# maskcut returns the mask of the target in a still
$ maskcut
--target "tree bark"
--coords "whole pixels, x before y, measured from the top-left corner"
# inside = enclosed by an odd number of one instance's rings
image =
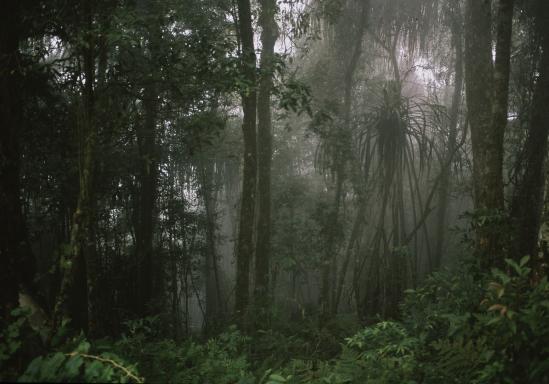
[[[370,5],[370,0],[363,0],[360,6],[360,14],[349,63],[344,74],[344,84],[343,119],[345,132],[349,135],[351,131],[352,105],[352,90],[354,77],[362,52],[362,44],[366,29]],[[358,209],[348,243],[344,260],[337,283],[334,287],[334,295],[333,302],[331,306],[331,312],[335,315],[338,309],[348,267],[354,247],[361,232],[366,206],[366,197],[364,196],[365,182],[362,178],[361,171],[354,172],[354,177],[361,179],[354,184],[357,185],[359,190],[354,190],[358,197]]]
[[[206,304],[205,335],[211,334],[224,311],[218,271],[218,259],[216,247],[216,195],[214,181],[215,163],[210,160],[200,160],[200,167],[202,190],[202,195],[204,203],[206,216],[206,227],[207,253],[205,263]]]
[[[492,60],[492,48],[491,27],[492,13],[490,1],[468,0],[466,14],[465,54],[466,84],[466,93],[473,151],[473,175],[475,207],[477,214],[488,217],[487,225],[477,225],[476,231],[477,239],[476,250],[483,267],[488,268],[502,261],[502,244],[501,234],[502,214],[504,210],[502,169],[503,165],[503,144],[504,132],[507,119],[507,103],[513,6],[513,0],[501,0],[497,20],[496,58],[494,67]]]
[[[337,260],[338,236],[340,217],[340,208],[344,192],[343,188],[346,177],[345,171],[349,156],[348,152],[351,146],[352,93],[354,76],[362,53],[362,45],[365,32],[370,4],[370,1],[350,1],[346,6],[346,12],[351,21],[347,21],[344,14],[339,23],[352,22],[351,31],[353,38],[349,47],[345,42],[350,36],[345,33],[336,34],[336,41],[341,51],[335,54],[341,56],[344,69],[342,73],[343,93],[340,97],[342,105],[341,124],[335,137],[334,147],[333,170],[335,180],[334,203],[331,209],[326,238],[326,246],[322,261],[320,303],[321,315],[321,323],[325,322],[328,318],[336,313],[341,292],[338,285],[343,274],[343,281],[348,261],[344,261],[344,267],[341,271],[338,280],[338,264]]]
[[[254,255],[254,242],[253,237],[254,233],[257,179],[257,154],[256,131],[256,73],[256,58],[254,47],[250,0],[238,0],[238,29],[241,42],[241,70],[247,86],[241,93],[243,113],[243,121],[242,128],[244,144],[244,159],[242,189],[240,209],[240,218],[237,251],[236,257],[237,261],[235,301],[235,315],[242,328],[246,328],[246,322],[249,300],[249,283],[250,263]]]
[[[447,221],[448,199],[451,182],[450,178],[452,159],[455,154],[455,150],[457,143],[457,132],[463,85],[463,66],[462,21],[461,10],[458,3],[454,12],[452,26],[452,37],[455,53],[455,69],[454,90],[449,115],[449,129],[447,149],[442,172],[438,200],[438,209],[436,235],[435,255],[433,261],[432,269],[436,270],[440,268],[441,264],[446,231]]]
[[[20,91],[20,84],[21,76],[19,46],[22,14],[21,5],[16,1],[9,1],[4,4],[0,19],[0,213],[0,278],[0,325],[5,326],[11,310],[18,306],[18,293],[21,285],[31,286],[34,275],[34,262],[27,236],[26,225],[20,198],[20,132],[23,121],[22,116],[22,97]]]
[[[100,333],[99,315],[97,307],[98,301],[98,295],[97,278],[99,274],[100,268],[95,241],[95,219],[96,212],[94,182],[96,170],[97,130],[94,113],[95,53],[95,37],[92,32],[93,20],[91,4],[85,2],[86,45],[82,49],[83,74],[85,82],[82,86],[82,98],[78,121],[80,135],[79,192],[76,210],[73,216],[70,240],[70,249],[61,262],[62,263],[63,277],[54,312],[54,330],[62,325],[63,319],[82,319],[80,313],[76,313],[74,300],[82,300],[74,297],[76,288],[82,275],[86,276],[87,294],[87,330],[90,336],[94,337]],[[78,327],[84,324],[73,324]]]
[[[537,242],[543,205],[543,194],[545,182],[545,170],[547,154],[549,129],[549,26],[546,21],[549,16],[549,7],[548,3],[542,3],[542,10],[537,16],[536,21],[541,28],[542,36],[542,56],[539,66],[539,76],[536,82],[532,102],[532,107],[526,142],[523,149],[521,169],[521,177],[514,193],[511,208],[511,216],[514,222],[515,238],[513,242],[515,245],[513,257],[519,258],[525,255],[537,256]]]
[[[366,199],[360,195],[358,203],[358,209],[354,221],[352,229],[347,246],[343,263],[338,280],[336,293],[333,308],[333,313],[337,314],[338,309],[341,298],[349,264],[354,251],[362,233],[363,224],[365,219],[364,217],[366,212]]]
[[[161,37],[161,32],[157,20],[149,19],[148,15],[157,15],[152,2],[142,0],[140,6],[143,16],[148,20],[146,32],[148,42],[150,71],[145,78],[143,98],[143,122],[137,126],[137,139],[139,154],[139,203],[137,217],[138,221],[136,231],[136,257],[139,264],[140,296],[137,300],[139,304],[138,313],[143,316],[149,315],[153,305],[155,288],[155,280],[160,268],[153,260],[153,243],[155,223],[156,194],[158,179],[158,169],[159,155],[156,141],[158,117],[158,91],[157,78],[153,73],[157,72],[159,46]]]
[[[266,314],[270,302],[269,293],[269,273],[271,253],[271,173],[272,151],[271,94],[273,85],[274,67],[274,48],[278,35],[278,29],[275,18],[276,10],[276,0],[261,0],[261,14],[259,20],[259,24],[262,30],[261,35],[262,46],[260,67],[261,73],[259,84],[257,106],[258,128],[258,209],[257,236],[255,267],[254,305],[259,315],[259,322],[267,321]]]

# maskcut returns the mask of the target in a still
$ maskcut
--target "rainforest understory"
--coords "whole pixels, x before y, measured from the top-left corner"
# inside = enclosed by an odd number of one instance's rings
[[[549,186],[547,161],[549,128],[549,1],[535,0],[5,0],[0,13],[0,381],[253,384],[296,383],[549,383]]]

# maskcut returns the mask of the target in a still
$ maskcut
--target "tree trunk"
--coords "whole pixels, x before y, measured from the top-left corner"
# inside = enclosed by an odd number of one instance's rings
[[[261,15],[259,19],[259,24],[262,30],[261,35],[262,50],[261,55],[261,77],[259,83],[257,107],[258,127],[258,200],[259,204],[257,228],[257,239],[255,265],[255,278],[254,305],[259,316],[258,322],[262,323],[266,318],[266,312],[270,302],[269,293],[269,272],[271,253],[271,172],[272,150],[271,95],[274,73],[274,48],[278,35],[278,28],[275,20],[276,8],[276,0],[261,0]]]
[[[140,267],[139,271],[140,277],[140,296],[137,301],[141,305],[137,312],[144,317],[151,312],[154,299],[155,285],[155,279],[160,268],[153,260],[153,244],[155,221],[156,192],[158,179],[158,169],[159,155],[156,142],[158,117],[158,91],[157,80],[153,73],[157,70],[158,53],[161,36],[161,32],[156,20],[148,20],[148,26],[146,31],[150,55],[148,59],[150,66],[150,71],[145,80],[143,98],[143,111],[144,115],[143,122],[137,126],[137,139],[139,154],[139,200],[136,234],[136,257]],[[139,5],[145,18],[150,15],[156,15],[151,1],[143,1]]]
[[[0,325],[4,325],[8,320],[9,312],[18,306],[18,294],[20,285],[31,286],[34,275],[34,262],[27,236],[26,226],[20,199],[20,134],[22,119],[22,100],[19,83],[21,75],[19,49],[20,33],[19,28],[21,24],[22,10],[17,1],[9,1],[4,4],[2,13],[0,17],[0,213],[0,261]]]
[[[320,306],[321,314],[320,321],[322,326],[332,315],[335,297],[334,289],[335,285],[333,278],[335,273],[336,263],[337,244],[339,228],[339,223],[340,208],[343,194],[344,166],[340,153],[335,160],[336,164],[335,181],[336,186],[334,194],[334,200],[333,205],[330,210],[327,222],[325,252],[323,256],[321,276]]]
[[[93,20],[91,5],[86,2],[85,9],[86,40],[87,44],[82,50],[83,70],[85,81],[82,92],[82,105],[79,109],[79,117],[78,121],[81,145],[79,167],[79,192],[76,210],[73,216],[70,240],[70,250],[62,261],[63,277],[54,312],[54,330],[62,325],[63,319],[82,319],[80,314],[75,312],[80,305],[74,301],[82,299],[74,295],[82,274],[86,276],[87,292],[87,331],[92,338],[100,333],[100,328],[97,305],[98,301],[97,280],[100,268],[95,241],[95,218],[96,212],[94,182],[96,167],[97,130],[94,118],[95,44],[95,37],[92,32]],[[78,327],[84,324],[73,324]]]
[[[326,248],[322,265],[322,274],[320,299],[321,315],[321,322],[325,322],[329,317],[336,314],[339,300],[341,293],[339,283],[345,276],[350,254],[346,254],[346,258],[338,279],[338,266],[337,257],[340,208],[344,193],[343,188],[346,177],[345,170],[349,157],[348,151],[351,147],[352,94],[354,77],[362,52],[362,45],[367,23],[370,1],[352,1],[345,6],[349,7],[346,11],[352,19],[352,38],[350,47],[345,43],[349,36],[342,32],[336,36],[338,47],[344,51],[336,53],[342,57],[342,63],[345,67],[342,74],[343,85],[341,125],[337,134],[335,145],[334,170],[335,182],[334,204],[330,213],[329,228],[327,232]]]
[[[541,14],[537,15],[537,20],[542,30],[542,56],[539,68],[539,76],[536,82],[533,96],[532,107],[526,142],[523,149],[520,180],[513,197],[511,212],[515,227],[515,238],[513,242],[515,246],[513,257],[519,258],[525,255],[537,256],[537,242],[543,203],[543,193],[545,181],[545,174],[544,169],[547,156],[547,144],[549,132],[549,26],[546,21],[549,16],[549,5],[543,2]]]
[[[339,276],[333,308],[333,313],[337,314],[338,309],[342,293],[349,264],[354,251],[362,233],[363,224],[365,219],[364,217],[366,212],[366,199],[363,197],[359,197],[358,208],[354,221],[352,229],[346,249],[344,261]]]
[[[249,300],[249,276],[250,264],[254,254],[254,245],[253,236],[254,232],[257,178],[256,114],[256,58],[254,47],[250,0],[238,0],[238,27],[242,50],[241,64],[241,70],[247,85],[246,89],[241,91],[243,114],[243,122],[242,126],[244,145],[244,159],[240,217],[237,251],[236,257],[237,261],[235,303],[235,314],[242,328],[246,328],[246,322]]]
[[[216,246],[216,196],[214,182],[215,162],[208,160],[201,160],[200,165],[202,192],[206,216],[206,228],[207,250],[205,265],[206,303],[205,315],[206,313],[205,326],[205,334],[209,335],[220,319],[223,312],[223,304],[220,284],[218,270],[218,260]]]
[[[501,232],[502,214],[504,209],[502,168],[503,164],[503,144],[504,132],[507,119],[507,103],[513,6],[513,0],[501,0],[497,20],[497,34],[495,67],[492,62],[491,5],[489,1],[467,0],[466,21],[465,75],[468,115],[471,126],[471,135],[473,154],[473,175],[475,207],[477,214],[488,217],[487,226],[477,225],[476,233],[477,237],[476,251],[481,260],[481,265],[486,268],[501,262],[502,258]]]
[[[145,115],[143,123],[137,131],[139,147],[140,163],[140,171],[139,178],[140,182],[138,216],[138,226],[136,229],[136,243],[137,259],[140,264],[141,290],[140,301],[144,307],[142,307],[140,313],[145,316],[148,311],[147,306],[150,306],[153,296],[153,279],[154,277],[152,260],[153,256],[153,242],[154,220],[155,203],[157,179],[157,167],[158,161],[156,151],[156,94],[154,85],[150,84],[146,86],[144,98],[144,111]]]
[[[352,48],[350,60],[344,75],[344,98],[343,102],[344,114],[343,118],[345,132],[351,133],[352,95],[353,80],[362,52],[362,45],[367,23],[370,4],[370,0],[364,0],[361,4],[360,8],[361,10],[358,22],[356,34]],[[362,226],[366,209],[366,199],[364,190],[367,185],[360,171],[355,171],[353,176],[359,179],[355,184],[359,189],[354,191],[358,198],[358,205],[359,205],[346,251],[345,257],[335,289],[335,293],[331,310],[334,315],[337,313],[348,267],[355,245],[361,233]]]
[[[448,199],[451,183],[450,179],[452,159],[455,154],[455,150],[457,143],[457,132],[462,94],[463,80],[463,65],[462,22],[461,10],[458,3],[454,12],[452,26],[452,38],[455,51],[455,67],[454,92],[452,98],[452,102],[449,114],[449,131],[447,149],[441,176],[438,203],[438,214],[437,218],[435,254],[433,261],[432,269],[436,270],[440,268],[443,255],[442,256],[444,246],[447,222]]]

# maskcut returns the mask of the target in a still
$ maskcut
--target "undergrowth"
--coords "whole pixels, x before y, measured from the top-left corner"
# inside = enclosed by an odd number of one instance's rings
[[[416,290],[408,290],[401,305],[401,321],[383,321],[361,328],[344,317],[322,328],[311,318],[298,323],[274,323],[272,327],[246,336],[233,326],[217,336],[205,341],[191,339],[178,343],[160,336],[156,333],[158,318],[149,318],[128,322],[125,333],[116,340],[103,339],[90,343],[80,334],[50,347],[50,351],[28,360],[26,367],[21,363],[28,354],[30,334],[24,311],[14,310],[12,325],[3,331],[0,346],[0,380],[90,382],[140,382],[240,384],[309,383],[328,384],[363,383],[549,383],[549,284],[546,277],[535,276],[528,264],[528,258],[523,258],[519,263],[507,259],[505,271],[494,269],[488,274],[480,274],[467,265],[457,270],[434,273]]]

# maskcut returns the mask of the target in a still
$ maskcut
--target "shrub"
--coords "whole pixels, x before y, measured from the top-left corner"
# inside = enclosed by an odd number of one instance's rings
[[[518,263],[512,260],[506,260],[507,272],[495,268],[488,274],[474,278],[472,273],[464,273],[454,276],[447,273],[434,274],[421,288],[409,292],[402,308],[406,326],[419,338],[424,346],[423,360],[419,362],[424,380],[430,383],[489,383],[498,382],[505,383],[526,382],[549,383],[549,285],[546,277],[537,280],[528,266],[529,257],[525,257]]]
[[[201,384],[206,383],[232,383],[243,382],[250,379],[249,366],[245,353],[249,339],[241,334],[235,327],[231,327],[225,332],[203,344],[190,340],[183,343],[177,343],[172,340],[155,338],[153,332],[155,319],[148,318],[127,323],[128,331],[113,345],[105,344],[106,349],[112,348],[120,354],[138,363],[141,371],[147,379],[153,382]]]
[[[17,379],[21,372],[36,355],[41,353],[44,349],[40,335],[31,326],[29,320],[30,311],[22,308],[17,308],[11,311],[10,321],[9,325],[0,331],[0,381],[12,381]]]
[[[526,256],[519,262],[506,260],[507,271],[495,269],[488,273],[480,274],[469,266],[462,266],[459,274],[452,274],[448,271],[432,274],[419,289],[408,291],[402,307],[402,322],[381,322],[363,329],[347,339],[339,356],[331,361],[309,360],[293,360],[275,374],[268,370],[263,377],[266,383],[384,383],[426,383],[430,384],[465,383],[481,384],[496,383],[549,383],[549,284],[546,277],[536,277],[528,266],[528,260]]]
[[[143,383],[144,379],[139,376],[134,366],[127,364],[114,354],[106,353],[96,355],[90,353],[90,343],[84,340],[78,346],[74,351],[68,353],[58,352],[44,356],[39,356],[33,360],[19,380],[25,382],[116,382],[127,383],[132,382],[139,383]]]

